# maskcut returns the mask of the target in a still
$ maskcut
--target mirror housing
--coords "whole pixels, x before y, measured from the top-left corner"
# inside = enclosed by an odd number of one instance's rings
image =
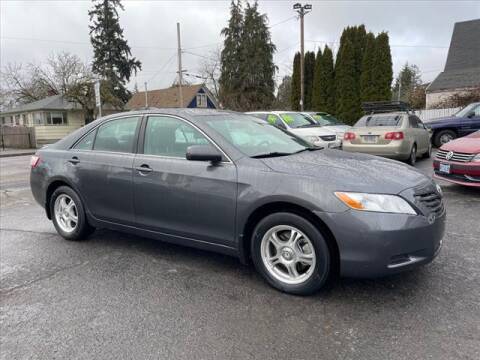
[[[473,118],[475,116],[475,112],[474,111],[470,112],[467,116],[469,118]]]
[[[218,163],[222,161],[222,154],[214,147],[210,145],[192,145],[187,148],[186,157],[187,160],[196,161],[209,161],[213,163]]]

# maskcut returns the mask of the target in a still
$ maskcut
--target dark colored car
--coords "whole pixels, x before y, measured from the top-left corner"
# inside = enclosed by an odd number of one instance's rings
[[[441,147],[438,151],[434,160],[433,165],[435,173],[434,177],[444,180],[466,186],[480,187],[480,130],[465,137],[451,141]]]
[[[427,123],[426,126],[432,130],[432,141],[435,146],[439,147],[456,138],[465,136],[478,130],[480,130],[480,102],[476,102],[468,105],[453,116],[436,119]]]
[[[440,189],[432,180],[421,173],[397,162],[371,156],[313,147],[299,137],[248,115],[223,111],[178,109],[153,109],[113,115],[94,121],[54,144],[37,152],[31,163],[31,189],[36,200],[45,208],[47,217],[52,220],[59,234],[70,241],[83,239],[96,228],[108,228],[236,256],[246,263],[250,258],[262,276],[273,286],[283,291],[298,294],[308,294],[322,287],[329,278],[339,273],[344,276],[373,277],[397,273],[429,262],[439,253],[446,217]]]

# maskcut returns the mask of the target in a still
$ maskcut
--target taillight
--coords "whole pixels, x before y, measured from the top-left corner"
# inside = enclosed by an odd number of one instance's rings
[[[40,161],[40,157],[36,155],[32,155],[34,156],[31,156],[30,164],[31,168],[35,168],[39,163]]]
[[[388,140],[400,140],[404,139],[404,133],[402,132],[389,132],[385,134],[385,139]]]
[[[354,140],[356,137],[355,133],[350,132],[346,132],[344,135],[344,140]]]

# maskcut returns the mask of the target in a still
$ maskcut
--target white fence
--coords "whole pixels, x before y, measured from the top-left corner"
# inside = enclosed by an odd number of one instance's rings
[[[459,107],[457,108],[435,109],[417,110],[413,112],[424,122],[428,122],[436,118],[443,117],[451,116],[457,112],[462,108]]]

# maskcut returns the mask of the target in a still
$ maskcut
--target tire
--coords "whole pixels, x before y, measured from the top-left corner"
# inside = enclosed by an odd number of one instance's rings
[[[268,215],[259,222],[253,232],[251,249],[252,259],[257,270],[266,281],[273,287],[284,292],[297,295],[306,295],[314,293],[323,287],[327,282],[331,273],[331,256],[327,242],[321,232],[311,223],[301,216],[291,213],[282,212]],[[296,231],[298,236],[294,236],[296,240],[289,244],[288,239],[292,239],[291,234]],[[268,258],[272,259],[277,257],[276,266],[269,262]],[[276,235],[278,247],[270,240],[274,238],[274,232]],[[299,260],[301,258],[306,260]]]
[[[54,191],[50,199],[50,212],[52,215],[52,221],[58,233],[66,240],[77,241],[83,240],[95,230],[88,222],[86,216],[83,204],[80,198],[74,190],[67,186],[61,186]]]
[[[417,148],[416,144],[414,144],[410,152],[409,158],[407,159],[407,163],[412,166],[414,166],[416,162],[417,158]]]
[[[444,144],[456,138],[457,134],[452,130],[446,129],[447,130],[442,130],[436,133],[434,137],[434,145],[438,148],[439,148]]]
[[[429,142],[429,146],[427,151],[423,156],[423,158],[427,158],[425,159],[431,158],[432,150],[432,146],[431,142]]]

